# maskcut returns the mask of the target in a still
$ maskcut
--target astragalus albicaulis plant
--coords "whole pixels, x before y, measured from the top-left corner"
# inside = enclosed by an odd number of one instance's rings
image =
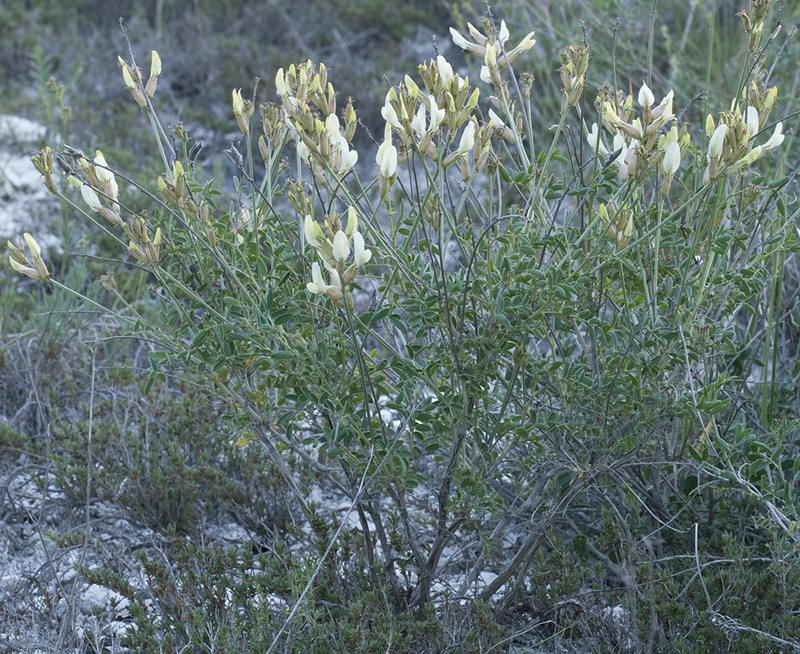
[[[165,168],[157,182],[125,176],[124,183],[143,191],[151,209],[133,214],[120,200],[114,163],[70,149],[56,154],[47,147],[33,158],[49,189],[114,237],[127,255],[101,281],[112,294],[129,264],[147,267],[160,290],[155,312],[117,297],[115,315],[133,333],[153,342],[151,379],[169,367],[197,372],[229,399],[242,433],[262,443],[284,474],[309,524],[329,537],[316,539],[321,566],[347,519],[329,531],[292,466],[302,462],[318,484],[347,496],[364,541],[365,571],[395,607],[423,607],[443,597],[489,601],[502,617],[535,582],[535,559],[554,533],[596,534],[607,514],[624,541],[614,553],[593,553],[619,570],[636,625],[636,560],[652,555],[653,538],[690,503],[717,482],[765,490],[765,466],[745,472],[729,443],[736,437],[771,434],[779,415],[775,353],[783,263],[796,244],[779,165],[784,137],[760,42],[765,19],[756,0],[744,20],[751,47],[735,98],[708,98],[709,107],[724,107],[696,125],[680,122],[675,91],[640,85],[629,93],[604,84],[595,100],[586,93],[589,48],[571,45],[562,54],[563,104],[549,143],[536,142],[536,82],[512,64],[534,47],[533,32],[514,42],[504,22],[452,33],[456,45],[482,60],[479,87],[439,55],[387,92],[381,112],[386,124],[373,166],[360,159],[351,142],[359,123],[352,100],[342,108],[325,66],[308,61],[276,72],[277,103],[259,105],[233,90],[233,114],[244,139],[229,151],[238,169],[236,198],[223,206],[217,186],[194,177],[190,135],[180,126],[167,138],[153,106],[161,64],[156,53],[148,80],[134,62],[121,61],[125,84],[148,118]],[[14,269],[56,286],[32,237],[25,235],[28,246],[9,244]],[[58,180],[55,158],[71,173]]]

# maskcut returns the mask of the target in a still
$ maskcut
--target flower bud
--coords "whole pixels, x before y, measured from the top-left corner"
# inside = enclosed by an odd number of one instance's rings
[[[258,145],[259,152],[265,162],[269,162],[269,153],[265,138],[262,134],[259,138]]]
[[[347,223],[345,229],[345,233],[348,237],[352,237],[357,231],[358,227],[358,217],[355,208],[351,206],[348,209],[348,216]]]
[[[708,113],[705,123],[705,133],[707,137],[711,138],[715,130],[715,123],[712,115]]]
[[[245,114],[245,108],[244,101],[241,94],[241,90],[234,89],[232,92],[232,107],[240,130],[244,136],[249,135],[249,127],[247,118]]]
[[[655,101],[654,95],[647,85],[647,84],[643,82],[638,95],[638,102],[641,107],[646,108],[652,107],[652,106]]]
[[[320,226],[310,215],[306,215],[304,219],[304,232],[306,241],[316,248],[320,248],[325,237]]]
[[[152,49],[151,54],[151,61],[150,76],[146,85],[145,91],[148,97],[152,99],[155,93],[157,85],[157,80],[160,75],[162,70],[160,57],[156,51]]]

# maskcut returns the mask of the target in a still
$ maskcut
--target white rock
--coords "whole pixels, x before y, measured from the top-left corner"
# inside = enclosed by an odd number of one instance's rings
[[[61,574],[60,579],[62,583],[70,583],[76,578],[78,574],[76,568],[69,568]]]
[[[94,608],[98,607],[104,610],[109,607],[112,599],[115,599],[118,603],[122,603],[126,599],[112,590],[97,584],[91,584],[82,594],[80,608],[84,614],[88,614],[92,613]]]
[[[122,638],[128,635],[128,629],[134,626],[130,624],[122,621],[112,621],[109,625],[109,630],[112,634],[118,638]]]
[[[44,187],[41,176],[34,168],[29,157],[13,155],[0,150],[0,237],[12,237],[27,231],[34,233],[44,251],[46,244],[42,242],[41,232],[48,228],[53,219],[56,200]]]
[[[4,115],[0,117],[0,142],[7,143],[34,143],[44,138],[46,133],[46,127],[28,119],[11,115]]]
[[[57,200],[46,190],[41,176],[32,165],[31,156],[46,132],[45,127],[30,120],[16,116],[0,115],[0,240],[3,244],[6,239],[27,231],[33,233],[44,251],[49,247],[58,246],[55,236],[45,234],[57,213]]]
[[[235,544],[244,544],[250,542],[251,538],[247,530],[240,525],[233,523],[217,526],[209,526],[208,531],[209,536],[217,538]]]

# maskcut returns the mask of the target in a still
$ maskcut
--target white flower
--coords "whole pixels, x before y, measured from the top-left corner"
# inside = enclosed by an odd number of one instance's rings
[[[328,290],[328,286],[325,282],[322,275],[319,263],[315,262],[312,265],[312,282],[308,282],[306,287],[311,293],[318,294],[325,294]]]
[[[344,232],[340,230],[335,235],[333,243],[333,255],[335,260],[340,263],[345,261],[349,257],[350,249],[348,239]]]
[[[641,119],[637,117],[632,121],[631,126],[634,130],[638,132],[638,136],[635,138],[641,139],[644,132],[641,121]]]
[[[103,208],[98,194],[88,184],[81,184],[81,194],[83,199],[92,211],[99,211]]]
[[[379,167],[381,175],[386,178],[390,178],[396,174],[398,153],[396,147],[392,145],[391,140],[385,140],[379,148],[376,157],[376,162]]]
[[[679,169],[681,157],[680,147],[677,142],[671,142],[666,148],[662,162],[662,166],[664,171],[667,176],[673,176]]]
[[[244,115],[244,103],[241,92],[241,89],[238,90],[234,89],[232,91],[232,106],[234,113],[238,118]]]
[[[381,110],[381,114],[384,119],[393,127],[397,129],[402,131],[403,127],[399,120],[396,112],[394,108],[390,103],[387,96],[387,102]]]
[[[606,156],[609,154],[599,135],[599,127],[597,123],[594,123],[587,135],[587,140],[590,147],[594,150],[596,150],[598,155],[602,156]]]
[[[340,153],[339,174],[344,175],[352,169],[358,160],[358,152],[354,150],[350,151],[347,140],[344,136],[340,135],[339,136],[337,147],[338,147]]]
[[[470,23],[467,23],[467,26],[470,33],[475,40],[477,44],[481,45],[485,45],[489,39],[485,35],[475,28],[475,26]]]
[[[41,251],[39,246],[29,233],[24,233],[24,239],[31,253],[30,259],[26,256],[23,245],[16,246],[9,240],[6,245],[11,252],[9,259],[9,263],[15,271],[43,282],[50,278],[50,274],[44,262],[41,257]]]
[[[641,107],[651,107],[655,101],[655,98],[652,92],[649,88],[646,83],[643,82],[638,94],[638,102]]]
[[[449,86],[454,76],[452,65],[441,55],[437,55],[437,65],[440,77],[444,86]]]
[[[759,117],[757,109],[752,106],[748,106],[746,112],[746,124],[748,132],[748,138],[752,139],[759,132]]]
[[[474,146],[475,126],[474,122],[470,120],[465,127],[462,133],[458,149],[455,156],[466,156],[471,151]]]
[[[721,156],[723,149],[724,141],[728,128],[726,124],[719,124],[714,131],[709,143],[709,156],[713,158]]]
[[[158,54],[155,50],[151,50],[151,61],[150,78],[152,79],[156,78],[160,76],[162,71],[162,63]]]
[[[341,299],[342,295],[342,285],[341,280],[337,271],[332,269],[328,269],[332,283],[327,288],[327,295],[336,300]]]
[[[671,89],[667,94],[662,100],[657,109],[664,108],[664,114],[669,116],[669,120],[674,117],[673,110],[674,90]]]
[[[365,249],[363,236],[359,232],[355,232],[353,235],[354,258],[355,264],[359,268],[367,263],[371,258],[371,250]]]
[[[491,125],[496,128],[504,128],[505,124],[503,120],[495,113],[493,109],[489,108],[488,113]]]
[[[450,32],[452,39],[455,45],[465,50],[474,51],[475,44],[471,43],[456,30],[451,26]]]
[[[429,96],[430,110],[430,129],[432,132],[437,130],[444,119],[445,115],[445,108],[439,109],[434,96]]]
[[[763,144],[762,149],[765,152],[778,147],[781,145],[784,139],[784,136],[782,132],[782,122],[778,122],[773,133],[773,134],[767,142]]]
[[[629,158],[629,154],[633,154],[635,152],[634,148],[627,146],[624,139],[621,135],[618,134],[614,136],[613,143],[613,150],[615,151],[619,150],[621,152],[612,163],[617,167],[619,176],[621,181],[627,180],[629,171],[629,164],[632,164],[632,160]]]
[[[424,104],[420,104],[419,108],[414,118],[411,123],[412,128],[419,138],[423,138],[426,133],[426,109]]]
[[[323,235],[321,229],[314,219],[310,215],[306,215],[304,221],[304,230],[306,241],[316,248],[320,248],[322,245],[322,241]]]
[[[536,32],[530,31],[516,47],[506,53],[506,61],[513,62],[521,53],[526,52],[531,49],[536,42],[533,38]]]
[[[410,97],[417,99],[420,93],[420,90],[418,86],[410,76],[406,74],[404,78],[404,81]]]
[[[498,40],[502,46],[505,42],[509,39],[510,35],[505,20],[502,20],[500,29],[498,33]]]
[[[751,150],[737,162],[737,168],[743,169],[750,165],[758,159],[763,153],[763,146],[757,146]]]
[[[310,149],[301,141],[297,141],[296,145],[298,156],[299,154],[300,159],[306,162],[310,162],[311,154]]]
[[[118,185],[115,179],[112,174],[110,181],[105,182],[103,191],[111,198],[116,201],[118,197]]]
[[[705,132],[706,136],[711,137],[714,131],[715,127],[715,123],[712,115],[708,114],[706,119],[705,126]]]
[[[356,211],[354,207],[350,206],[348,209],[348,216],[347,223],[345,229],[345,233],[347,236],[351,236],[357,231],[358,223],[358,217]]]
[[[331,143],[336,143],[339,139],[341,135],[340,126],[338,118],[335,114],[329,114],[326,119],[325,124],[325,129]]]
[[[498,44],[487,44],[485,53],[484,58],[484,62],[486,66],[491,70],[497,69],[497,64]]]
[[[108,165],[101,151],[96,149],[96,155],[94,162],[96,166],[95,173],[99,181],[104,184],[114,181],[114,174],[108,169]]]
[[[358,152],[354,150],[349,150],[346,154],[342,159],[340,166],[339,173],[342,175],[344,175],[350,171],[354,167],[358,160]]]

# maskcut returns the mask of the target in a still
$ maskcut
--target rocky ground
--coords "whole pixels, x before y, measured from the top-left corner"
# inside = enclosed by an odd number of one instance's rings
[[[0,652],[24,652],[32,654],[55,652],[128,652],[120,643],[132,621],[128,600],[110,588],[88,581],[77,569],[100,569],[111,555],[130,570],[128,581],[145,594],[149,591],[136,551],[144,549],[154,554],[162,551],[163,538],[152,530],[133,525],[120,507],[106,501],[90,500],[87,522],[85,506],[76,506],[69,501],[45,467],[21,455],[12,469],[6,469],[0,476],[0,487],[3,491],[0,512],[0,600],[3,607],[0,622]],[[617,642],[625,652],[627,614],[620,606],[606,608],[592,620],[606,627],[602,640],[574,639],[556,635],[543,642],[535,634],[546,621],[534,621],[517,629],[518,635],[508,651],[544,654],[593,652],[598,642]],[[247,547],[252,542],[251,535],[243,525],[232,522],[204,524],[201,539],[204,543],[228,547]],[[314,493],[322,509],[337,514],[342,521],[348,517],[349,502],[344,498],[318,488]],[[459,575],[439,582],[433,590],[440,601],[463,581]],[[486,571],[474,587],[476,591],[494,577]],[[281,598],[265,598],[280,608],[286,605]],[[561,610],[575,610],[565,604]]]

